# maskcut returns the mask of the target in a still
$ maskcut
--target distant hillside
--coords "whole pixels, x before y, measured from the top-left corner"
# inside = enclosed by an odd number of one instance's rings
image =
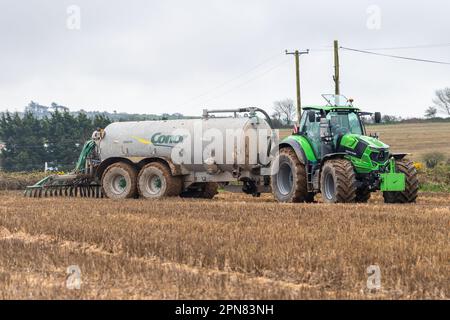
[[[200,116],[187,116],[180,113],[176,113],[170,114],[166,113],[160,114],[144,114],[120,112],[115,111],[111,112],[105,111],[87,111],[83,108],[79,108],[75,111],[71,111],[68,107],[60,105],[54,102],[49,106],[45,106],[33,101],[32,101],[24,108],[24,112],[18,112],[21,116],[25,112],[29,112],[39,119],[50,116],[54,111],[67,112],[75,116],[81,113],[86,114],[89,118],[93,118],[97,115],[105,116],[114,122],[119,121],[133,121],[156,120],[188,119],[197,118]],[[414,118],[405,118],[397,116],[383,115],[381,125],[388,124],[405,123],[450,123],[450,117]],[[282,123],[279,119],[273,118],[272,121],[276,128],[286,128],[291,127]],[[368,124],[373,124],[374,121],[372,117],[366,117],[364,121]]]
[[[53,112],[57,111],[62,112],[68,112],[73,115],[77,115],[81,113],[86,114],[89,118],[93,118],[97,115],[102,115],[108,117],[112,121],[132,121],[155,120],[169,120],[173,119],[196,118],[191,116],[186,116],[180,113],[176,113],[170,114],[166,113],[160,114],[141,114],[121,112],[93,111],[86,111],[82,108],[76,111],[71,111],[68,107],[60,105],[54,102],[49,106],[45,106],[33,101],[32,101],[24,108],[24,112],[18,112],[22,116],[25,112],[29,112],[39,119],[50,116]]]

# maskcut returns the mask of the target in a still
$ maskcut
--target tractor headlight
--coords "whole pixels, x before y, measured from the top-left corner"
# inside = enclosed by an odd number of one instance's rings
[[[386,162],[389,158],[389,150],[387,149],[372,149],[372,152],[370,156],[372,161],[380,163],[382,163]]]

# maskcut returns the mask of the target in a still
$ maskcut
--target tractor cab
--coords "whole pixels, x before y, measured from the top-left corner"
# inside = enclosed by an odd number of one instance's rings
[[[324,94],[322,95],[327,102],[327,106],[311,106],[305,107],[301,120],[299,130],[299,134],[304,135],[310,142],[317,158],[321,158],[327,154],[345,151],[341,143],[344,136],[348,134],[359,136],[365,136],[366,132],[361,115],[370,115],[371,113],[362,112],[357,108],[353,106],[353,100],[341,95]],[[378,112],[375,116],[376,123],[381,118]]]

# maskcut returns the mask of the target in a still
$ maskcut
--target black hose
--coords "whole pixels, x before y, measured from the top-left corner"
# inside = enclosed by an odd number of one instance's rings
[[[260,108],[255,108],[255,110],[260,112],[266,117],[266,121],[267,121],[271,129],[273,129],[272,119],[270,117],[265,110],[264,110]]]
[[[208,114],[213,113],[229,113],[236,112],[240,113],[249,112],[258,112],[262,113],[265,117],[271,129],[273,129],[273,125],[272,121],[270,117],[265,110],[261,109],[262,108],[250,107],[245,107],[247,108],[229,109],[208,110],[206,109],[204,110],[203,117],[208,117]]]
[[[273,128],[273,126],[272,121],[270,117],[265,110],[264,110],[260,108],[256,108],[252,107],[250,108],[241,108],[240,107],[239,112],[247,112],[256,111],[261,113],[265,116],[266,120],[271,128],[272,130]]]

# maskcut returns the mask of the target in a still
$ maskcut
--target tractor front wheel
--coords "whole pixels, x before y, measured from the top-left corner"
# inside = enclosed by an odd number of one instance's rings
[[[357,194],[355,172],[352,164],[349,160],[343,159],[334,159],[326,161],[322,169],[321,178],[321,191],[324,202],[329,203],[351,203],[356,201]]]
[[[406,159],[396,160],[396,172],[405,174],[405,190],[401,192],[392,192],[394,191],[383,192],[384,202],[387,203],[412,203],[416,201],[418,195],[419,185],[419,181],[417,175],[417,171],[412,162]]]
[[[289,148],[282,148],[279,153],[279,165],[278,172],[271,177],[271,184],[272,192],[276,200],[280,202],[314,202],[314,194],[307,191],[307,181],[306,168],[299,160],[293,149]]]

